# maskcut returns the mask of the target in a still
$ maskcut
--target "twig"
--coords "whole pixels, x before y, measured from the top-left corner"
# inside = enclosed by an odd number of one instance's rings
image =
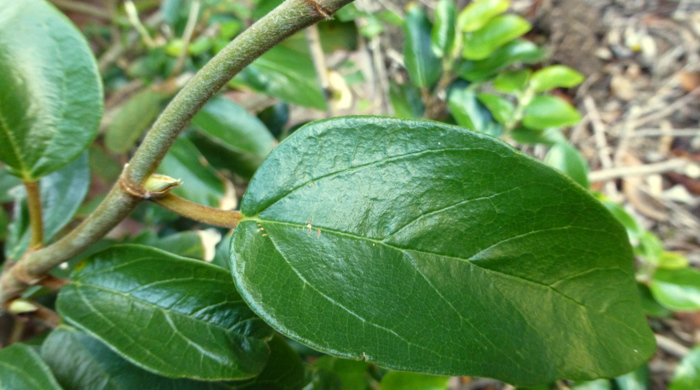
[[[630,125],[636,128],[654,121],[662,119],[666,117],[687,104],[693,100],[698,99],[698,95],[700,92],[700,87],[696,87],[696,88],[687,94],[677,100],[671,104],[659,110],[639,118]]]
[[[629,176],[642,176],[672,171],[680,171],[690,164],[690,162],[684,159],[674,159],[664,162],[638,166],[614,168],[606,170],[597,171],[589,173],[589,180],[592,182],[606,181]]]
[[[140,21],[136,7],[131,0],[125,0],[124,5],[129,21],[139,34],[146,45],[150,48],[156,47],[157,46],[155,42],[151,37],[144,25]]]
[[[332,93],[325,54],[321,44],[319,31],[317,25],[313,25],[305,30],[307,42],[316,73],[321,87],[323,96],[326,104],[327,116],[332,117],[334,116],[334,112],[332,104]]]
[[[187,218],[204,223],[229,229],[233,229],[237,226],[241,219],[241,214],[237,211],[216,209],[191,202],[171,193],[169,193],[163,196],[151,199],[152,202],[168,210]]]
[[[312,24],[325,19],[354,0],[287,0],[278,7],[241,34],[214,57],[180,92],[166,108],[146,136],[130,162],[125,168],[120,183],[127,183],[134,188],[140,188],[156,169],[180,133],[204,104],[225,84],[246,66],[275,45],[288,37]],[[4,308],[7,302],[17,296],[29,286],[35,284],[53,268],[80,253],[105,235],[128,215],[143,199],[128,193],[117,183],[93,213],[84,220],[77,228],[49,247],[28,254],[11,268],[6,266],[0,279],[0,311]]]
[[[191,4],[187,23],[182,37],[183,45],[182,50],[179,54],[172,72],[173,75],[177,75],[182,71],[188,52],[188,46],[191,41],[198,18],[201,6],[200,0],[194,0]]]
[[[26,189],[27,197],[27,204],[29,212],[31,233],[29,246],[30,250],[34,250],[43,246],[44,236],[41,197],[39,183],[38,181],[24,181],[24,185]]]
[[[669,338],[659,334],[655,334],[656,339],[658,347],[671,355],[676,356],[674,357],[682,358],[690,352],[689,348],[688,348]]]
[[[607,170],[613,169],[614,163],[610,154],[610,150],[605,133],[605,126],[603,123],[594,101],[589,95],[584,98],[584,105],[586,108],[593,130],[594,139],[601,164],[602,167]],[[607,182],[605,185],[605,193],[613,199],[620,198],[615,184],[611,182]]]
[[[99,7],[86,3],[79,2],[68,0],[52,0],[50,1],[59,8],[63,10],[75,12],[109,21],[113,21],[113,15],[105,10]]]
[[[662,129],[650,128],[646,128],[642,129],[637,129],[630,137],[659,137],[663,136],[680,137],[689,137],[700,136],[700,128],[674,129],[666,130]]]

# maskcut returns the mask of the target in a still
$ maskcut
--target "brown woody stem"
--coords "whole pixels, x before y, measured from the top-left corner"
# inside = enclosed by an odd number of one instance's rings
[[[44,235],[41,198],[39,183],[38,181],[24,181],[24,185],[26,189],[27,197],[27,204],[29,212],[31,233],[30,238],[29,249],[32,250],[37,249],[43,246],[44,239]]]

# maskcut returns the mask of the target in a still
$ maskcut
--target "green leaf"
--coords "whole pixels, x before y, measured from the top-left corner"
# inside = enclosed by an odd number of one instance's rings
[[[644,261],[655,266],[659,264],[664,251],[664,246],[660,239],[654,234],[645,230],[639,237],[639,243],[635,251],[635,252],[643,257]]]
[[[140,389],[181,390],[204,390],[223,389],[228,388],[219,384],[183,379],[174,379],[161,376],[151,373],[129,362],[110,349],[98,340],[71,327],[62,325],[52,331],[41,347],[41,356],[53,372],[61,386],[66,390],[127,390]]]
[[[254,311],[282,333],[313,348],[339,357],[368,360],[387,367],[439,375],[463,375],[492,377],[520,385],[546,384],[557,378],[583,379],[620,375],[642,364],[656,349],[641,309],[634,277],[632,254],[625,231],[596,199],[565,176],[492,137],[441,123],[370,117],[335,118],[307,125],[279,145],[256,173],[241,204],[243,219],[234,232],[231,266],[238,290]]]
[[[146,231],[130,243],[153,247],[180,256],[200,260],[204,260],[205,256],[205,250],[202,233],[201,231],[190,231],[180,232],[161,238],[151,231]]]
[[[128,360],[152,372],[169,377],[208,380],[228,380],[249,378],[261,373],[269,354],[265,341],[271,337],[271,330],[249,310],[237,292],[227,271],[200,261],[190,260],[151,248],[134,245],[113,246],[96,255],[72,273],[73,282],[60,291],[56,307],[65,320],[100,340]]]
[[[530,78],[532,71],[528,68],[522,70],[503,72],[498,74],[493,83],[494,88],[505,93],[515,93],[523,90]]]
[[[550,128],[542,130],[538,130],[522,127],[518,127],[510,133],[510,138],[521,144],[528,145],[535,145],[540,144],[550,146],[563,142],[567,142],[567,139],[563,135],[559,129],[554,128]]]
[[[303,390],[346,390],[342,387],[342,383],[338,375],[329,369],[308,367],[306,385]]]
[[[301,52],[286,46],[277,46],[264,54],[238,75],[234,80],[234,84],[239,83],[247,86],[258,92],[279,98],[293,104],[323,110],[327,108],[311,57],[307,52]]]
[[[389,97],[396,116],[400,118],[409,119],[417,119],[423,117],[425,110],[425,106],[422,100],[420,90],[410,83],[400,84],[390,80],[390,92]]]
[[[678,253],[670,251],[664,251],[661,255],[658,264],[660,268],[669,269],[679,269],[687,267],[689,263],[688,259],[684,256]]]
[[[10,190],[14,188],[22,185],[22,181],[15,176],[10,174],[4,167],[0,166],[0,203],[4,203],[12,201],[15,198],[10,194]]]
[[[449,55],[453,50],[456,37],[456,12],[453,0],[438,0],[434,13],[435,23],[432,28],[432,48],[437,57],[442,58]]]
[[[366,375],[369,365],[367,362],[354,360],[343,359],[331,356],[323,356],[314,363],[316,367],[328,369],[337,374],[341,381],[343,390],[366,390],[368,386]]]
[[[643,233],[643,229],[639,226],[636,220],[619,205],[615,202],[603,198],[602,203],[621,224],[625,227],[630,238],[638,239]]]
[[[523,124],[527,127],[534,129],[544,129],[552,127],[562,127],[574,125],[580,121],[581,117],[578,111],[573,107],[562,99],[552,96],[536,96],[526,108],[523,120]]]
[[[642,283],[638,283],[638,288],[639,290],[642,307],[646,315],[654,317],[663,318],[668,318],[672,314],[671,311],[666,308],[657,302],[650,290],[649,287]]]
[[[496,95],[486,94],[479,94],[478,99],[486,106],[493,116],[496,121],[504,125],[507,122],[513,117],[515,109],[514,104],[509,100]]]
[[[442,73],[442,65],[441,61],[431,48],[432,42],[431,34],[432,26],[425,13],[419,6],[415,5],[408,10],[404,27],[405,40],[404,49],[404,57],[406,69],[413,84],[420,88],[428,88],[435,84],[439,79]]]
[[[565,143],[558,143],[552,146],[545,158],[545,163],[563,172],[583,187],[588,189],[590,187],[590,183],[588,179],[588,167],[586,162],[572,145],[567,142]]]
[[[501,128],[494,123],[491,112],[488,109],[477,97],[476,93],[470,87],[453,87],[450,91],[448,97],[448,105],[452,114],[459,125],[468,129],[477,131],[494,136],[499,136]]]
[[[143,134],[151,125],[160,113],[160,103],[165,98],[163,94],[146,89],[129,99],[116,113],[105,133],[105,146],[111,153],[120,154],[128,152],[136,143]]]
[[[660,269],[655,272],[651,280],[650,289],[655,299],[664,306],[675,311],[691,311],[700,309],[700,272],[690,268],[685,268],[678,270],[672,270]]]
[[[389,372],[382,378],[381,387],[382,390],[446,390],[450,378],[446,377],[434,376],[409,372]]]
[[[561,65],[553,65],[534,72],[530,81],[532,86],[536,92],[541,92],[561,87],[566,88],[570,88],[580,84],[585,80],[585,76],[571,68]]]
[[[622,376],[618,377],[614,380],[616,385],[619,390],[649,390],[649,369],[646,363],[642,366],[634,371]]]
[[[574,383],[572,387],[571,386],[572,390],[611,390],[612,388],[611,384],[609,380],[600,379],[594,381]]]
[[[179,138],[169,150],[158,170],[159,173],[181,180],[183,184],[171,191],[175,194],[196,203],[211,207],[220,207],[220,203],[225,194],[225,186],[218,174],[204,159],[195,145],[187,139]]]
[[[488,78],[511,65],[518,63],[524,63],[526,64],[540,62],[545,56],[545,52],[532,42],[521,40],[516,40],[505,45],[494,52],[486,59],[478,61],[463,61],[457,69],[457,73],[462,77],[469,81],[481,81]]]
[[[103,107],[102,86],[93,55],[84,37],[67,18],[45,0],[0,0],[0,75],[0,146],[0,158],[15,175],[29,181],[45,176],[65,166],[79,156],[96,137]]]
[[[263,17],[275,8],[281,4],[285,0],[259,0],[255,8],[252,15],[254,19],[259,19]]]
[[[526,20],[516,15],[509,14],[496,17],[490,21],[482,28],[465,36],[463,43],[464,46],[463,57],[469,60],[482,60],[487,58],[499,48],[504,45],[527,33],[532,27]]]
[[[234,389],[247,390],[300,390],[304,387],[305,381],[305,370],[300,357],[281,336],[275,335],[269,343],[271,353],[266,365],[262,372],[254,378],[248,381],[232,384]]]
[[[492,18],[504,12],[510,7],[510,0],[476,0],[471,2],[468,6],[461,11],[458,18],[458,26],[461,31],[466,32],[472,32],[480,29],[486,25]]]
[[[44,238],[47,243],[64,227],[72,220],[87,194],[90,184],[90,173],[87,153],[83,153],[80,157],[62,169],[40,179],[39,184],[42,203],[42,210],[44,233]],[[15,208],[14,232],[8,240],[6,247],[6,256],[17,261],[29,246],[31,232],[29,228],[28,211],[26,201],[26,192],[23,187],[18,193]]]
[[[696,346],[683,359],[677,368],[669,385],[668,390],[695,390],[700,388],[700,347]]]
[[[15,344],[0,350],[0,388],[5,389],[40,390],[62,390],[56,381],[49,369],[32,347],[22,344]]]
[[[278,102],[272,105],[271,105],[264,109],[257,115],[260,120],[267,128],[276,139],[281,140],[284,129],[289,121],[290,115],[289,105],[284,102]]]
[[[228,151],[226,155],[226,162],[228,167],[235,172],[247,178],[251,177],[274,146],[275,139],[260,119],[249,113],[242,107],[228,99],[221,97],[211,99],[193,119],[192,124],[215,143]]]

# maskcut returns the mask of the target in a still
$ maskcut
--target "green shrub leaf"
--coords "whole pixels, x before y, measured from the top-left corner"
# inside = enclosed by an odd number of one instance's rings
[[[404,53],[405,65],[411,80],[415,85],[421,88],[426,88],[430,87],[436,83],[440,77],[442,72],[442,65],[440,59],[433,51],[431,47],[432,43],[431,32],[432,26],[425,13],[419,6],[415,5],[408,10],[404,27],[405,38]]]
[[[585,77],[580,73],[569,67],[561,65],[553,65],[537,71],[532,75],[530,82],[535,91],[540,92],[547,91],[552,89],[561,87],[568,88],[578,85],[584,81]]]
[[[467,375],[491,377],[520,385],[546,384],[557,378],[584,379],[621,375],[641,365],[655,350],[654,340],[643,315],[634,278],[632,253],[625,230],[596,199],[565,176],[496,139],[457,127],[432,122],[370,117],[352,117],[316,122],[299,130],[273,150],[251,182],[241,206],[243,220],[234,232],[231,266],[238,290],[254,311],[282,333],[313,348],[340,357],[368,360],[390,368],[440,375]]]
[[[507,99],[496,95],[486,94],[479,94],[478,97],[481,102],[487,107],[497,122],[504,124],[513,116],[515,109],[514,104]]]
[[[416,373],[406,372],[389,372],[382,378],[381,387],[382,390],[413,390],[417,389],[426,390],[446,390],[450,378],[446,377],[434,376]]]
[[[169,377],[208,380],[228,380],[249,378],[261,372],[269,355],[265,341],[271,337],[271,330],[249,310],[237,292],[227,271],[204,262],[182,258],[156,249],[134,245],[112,246],[76,268],[72,276],[73,282],[61,290],[56,307],[66,321],[97,338],[128,360],[152,372]]]
[[[456,35],[456,13],[455,6],[452,0],[440,0],[436,5],[434,13],[435,23],[432,29],[432,47],[435,54],[441,59],[453,51]]]
[[[700,388],[700,346],[698,346],[685,356],[677,368],[669,385],[668,390],[694,390]]]
[[[544,129],[552,127],[560,127],[571,126],[579,122],[581,119],[579,112],[573,107],[562,99],[552,96],[539,96],[534,98],[526,108],[523,120],[523,124],[527,127],[534,129]]]
[[[498,74],[493,83],[494,88],[505,93],[515,93],[524,89],[529,79],[532,72],[529,68],[520,70],[504,72]]]
[[[407,119],[417,119],[423,117],[425,110],[425,106],[422,99],[420,90],[410,83],[401,84],[391,81],[390,84],[390,91],[389,95],[390,101],[396,117]]]
[[[128,152],[155,120],[159,114],[161,101],[165,99],[165,95],[148,89],[137,94],[128,100],[116,113],[105,133],[105,145],[107,149],[113,153],[119,154]]]
[[[214,165],[223,165],[240,175],[249,179],[275,145],[275,139],[259,118],[247,112],[244,108],[228,99],[221,97],[211,99],[193,119],[192,124],[205,135],[215,144],[227,152],[223,153],[212,153],[212,158],[208,155]],[[225,161],[218,162],[219,158]]]
[[[545,162],[549,165],[563,172],[575,181],[585,188],[589,188],[590,184],[588,178],[588,167],[586,162],[572,145],[563,141],[552,146],[545,158]]]
[[[60,169],[78,157],[96,137],[103,107],[102,86],[93,55],[84,37],[71,23],[68,19],[47,2],[42,0],[0,0],[0,75],[0,160],[6,163],[13,174],[27,180],[34,180]]]
[[[518,63],[533,63],[541,61],[545,56],[545,52],[532,42],[521,40],[516,40],[503,46],[491,54],[488,58],[478,61],[463,61],[457,69],[457,73],[462,77],[469,81],[480,81],[485,80],[511,65]]]
[[[532,27],[526,20],[516,15],[509,14],[497,17],[488,22],[483,28],[472,33],[466,35],[463,43],[464,45],[463,58],[470,60],[482,60],[487,58],[500,47],[510,42],[528,32]]]
[[[62,390],[50,370],[35,351],[32,347],[22,344],[15,344],[0,350],[0,386],[4,389],[41,390]]]
[[[504,12],[510,7],[510,0],[476,0],[472,2],[460,12],[458,19],[458,26],[461,31],[466,32],[470,32],[478,30],[485,26],[492,18]]]
[[[700,272],[690,268],[684,268],[679,270],[659,269],[654,274],[650,286],[651,291],[656,300],[664,306],[675,311],[690,311],[700,309]]]
[[[502,127],[493,121],[492,116],[488,109],[477,97],[476,93],[468,87],[453,87],[448,96],[448,105],[452,114],[459,125],[468,129],[480,132],[494,136],[499,136],[501,132]]]

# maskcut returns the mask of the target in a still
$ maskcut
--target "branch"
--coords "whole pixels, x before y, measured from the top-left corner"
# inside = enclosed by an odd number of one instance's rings
[[[171,193],[151,199],[152,202],[168,210],[187,218],[197,221],[215,226],[226,228],[233,229],[237,226],[241,219],[241,215],[239,211],[224,210],[208,207],[189,201]]]
[[[18,296],[29,286],[37,283],[53,268],[82,252],[105,235],[129,214],[143,199],[125,191],[120,184],[126,183],[132,188],[142,188],[144,183],[155,171],[176,138],[202,106],[232,78],[259,56],[294,33],[326,18],[354,0],[288,0],[241,34],[208,63],[180,92],[167,107],[150,130],[123,173],[121,183],[114,186],[105,199],[91,215],[73,231],[51,246],[28,254],[11,268],[7,267],[0,278],[0,310],[13,298]]]
[[[591,172],[588,179],[592,182],[596,182],[610,180],[630,176],[642,176],[667,172],[670,171],[680,171],[692,163],[687,160],[679,158],[652,164],[628,167],[613,168],[605,170]]]
[[[24,181],[24,185],[26,189],[27,197],[27,204],[29,213],[31,234],[30,237],[29,250],[33,250],[43,246],[44,238],[41,197],[39,183],[38,181]]]

